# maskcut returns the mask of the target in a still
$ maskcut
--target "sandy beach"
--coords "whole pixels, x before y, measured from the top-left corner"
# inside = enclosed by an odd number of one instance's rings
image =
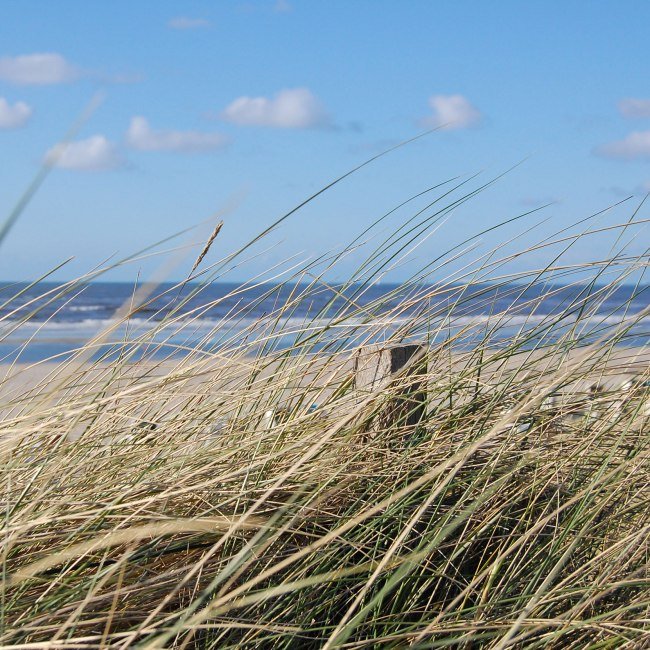
[[[354,382],[354,357],[349,355],[313,359],[296,357],[283,362],[281,368],[278,361],[241,357],[194,360],[182,359],[157,363],[145,362],[124,365],[117,369],[111,364],[60,365],[51,363],[0,365],[0,416],[7,422],[30,413],[32,405],[54,404],[73,395],[84,396],[83,403],[95,392],[105,400],[111,395],[119,397],[123,390],[130,400],[140,394],[147,396],[142,406],[153,413],[162,407],[167,411],[195,399],[204,399],[209,396],[235,394],[241,399],[243,387],[249,382],[250,402],[257,403],[260,394],[271,393],[270,404],[282,404],[298,392],[315,403],[325,403],[344,382]],[[501,359],[497,350],[486,353],[484,364],[480,374],[480,383],[484,386],[497,385],[507,380],[516,385],[535,377],[556,376],[571,368],[571,380],[558,389],[564,393],[586,394],[596,386],[602,391],[615,391],[631,379],[648,374],[650,367],[650,350],[646,348],[615,348],[605,356],[589,357],[586,351],[573,351],[567,354],[548,356],[543,350],[516,354]],[[473,386],[475,370],[478,361],[471,352],[431,355],[428,370],[429,384],[444,385],[455,377],[466,376],[466,386]]]

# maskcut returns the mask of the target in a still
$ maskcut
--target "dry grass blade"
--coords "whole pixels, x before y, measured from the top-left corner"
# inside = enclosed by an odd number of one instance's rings
[[[382,235],[371,227],[353,241],[354,254],[367,253],[345,283],[331,283],[329,275],[351,250],[346,248],[305,264],[292,262],[212,294],[210,281],[226,279],[239,250],[200,274],[202,281],[134,292],[134,305],[151,315],[139,329],[128,329],[130,315],[72,356],[89,362],[54,365],[42,382],[25,389],[10,372],[2,383],[3,520],[0,643],[5,648],[88,647],[252,648],[383,647],[535,648],[644,647],[649,638],[650,584],[648,525],[650,518],[650,373],[648,288],[644,283],[649,256],[628,253],[625,241],[637,222],[597,228],[588,220],[515,254],[500,248],[481,252],[474,238],[418,268],[400,286],[377,286],[395,260],[405,259],[447,219],[450,209],[477,194],[460,183],[433,201],[424,192],[382,216],[399,220]],[[373,383],[360,380],[360,354],[410,345],[419,351]],[[563,262],[578,242],[610,234],[614,241],[610,258],[581,264]],[[38,318],[39,307],[73,304],[81,283],[68,283],[28,301],[22,324]],[[19,330],[20,306],[8,301],[7,337]],[[193,266],[190,281],[222,228],[219,222]],[[531,269],[509,274],[505,268],[532,255]],[[539,267],[541,254],[548,253],[549,265]]]

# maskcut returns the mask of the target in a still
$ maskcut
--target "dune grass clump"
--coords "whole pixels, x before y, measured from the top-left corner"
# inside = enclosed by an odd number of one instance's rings
[[[603,316],[604,301],[624,282],[636,281],[635,299],[647,292],[641,280],[649,258],[617,251],[608,260],[573,266],[557,263],[512,275],[500,271],[507,260],[492,252],[444,281],[433,282],[450,258],[429,263],[400,286],[369,300],[369,289],[436,224],[444,210],[409,218],[371,251],[348,282],[330,286],[324,275],[347,251],[287,272],[262,298],[278,305],[273,312],[248,320],[256,305],[248,296],[256,280],[232,290],[239,306],[198,341],[191,328],[214,304],[187,314],[187,295],[199,296],[205,283],[220,279],[231,259],[156,298],[166,304],[165,318],[119,341],[106,332],[57,364],[44,382],[16,393],[10,377],[4,380],[1,431],[3,513],[0,646],[22,648],[377,648],[641,648],[650,640],[650,405],[648,349],[630,346],[644,331],[647,313],[623,304]],[[375,386],[359,388],[354,359],[371,345],[386,348],[417,342],[423,352]],[[146,291],[115,319],[127,323],[153,295]],[[569,245],[591,235],[585,231],[573,236],[562,233],[538,247]],[[84,290],[82,281],[60,287],[52,299]],[[496,295],[513,299],[507,312],[495,313]],[[182,355],[168,342],[188,332]],[[556,294],[556,307],[548,313],[539,306]],[[300,321],[295,316],[305,303],[315,307]],[[419,408],[417,423],[403,416]]]

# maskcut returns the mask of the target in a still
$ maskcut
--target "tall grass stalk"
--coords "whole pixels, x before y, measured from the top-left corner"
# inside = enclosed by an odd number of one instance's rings
[[[649,256],[629,253],[629,234],[645,224],[639,215],[614,227],[596,224],[597,215],[521,251],[479,250],[476,236],[414,270],[410,279],[372,299],[370,290],[449,218],[451,210],[480,192],[454,181],[429,189],[387,213],[343,249],[309,262],[291,261],[190,309],[211,283],[223,280],[254,251],[254,240],[177,285],[136,291],[108,328],[69,358],[57,360],[43,382],[17,390],[15,366],[0,385],[3,504],[0,645],[7,648],[301,648],[305,647],[634,648],[650,643],[650,575],[648,564],[650,522],[649,350],[624,345],[644,331],[650,313],[631,309],[632,301],[648,295],[644,280]],[[425,358],[395,374],[387,385],[362,393],[355,386],[354,360],[359,351],[379,341],[386,345],[426,341]],[[75,300],[89,280],[81,277],[12,312],[0,325],[2,340],[33,319],[43,305]],[[422,383],[426,385],[426,414],[418,426],[381,422],[386,405]],[[613,238],[609,258],[580,265],[563,261],[575,245],[607,233]],[[234,306],[212,331],[197,338],[194,332],[204,314],[225,301]],[[344,283],[327,280],[347,256],[367,253]],[[163,306],[143,328],[114,333],[148,307]],[[606,312],[612,292],[629,281],[637,283],[626,303]],[[428,202],[388,230],[385,221],[424,199]],[[274,310],[252,319],[259,306],[274,302]],[[496,298],[514,303],[506,313],[497,311]],[[520,271],[506,271],[516,258]],[[555,299],[551,313],[539,311]]]

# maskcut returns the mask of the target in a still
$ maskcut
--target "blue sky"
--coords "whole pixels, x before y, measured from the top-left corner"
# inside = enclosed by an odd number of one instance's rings
[[[243,278],[293,254],[305,259],[341,246],[393,205],[436,183],[481,172],[478,183],[522,163],[477,198],[458,209],[447,226],[421,246],[416,254],[421,264],[475,232],[549,202],[553,204],[525,222],[551,221],[519,241],[519,246],[631,196],[630,200],[602,216],[602,224],[629,217],[650,185],[650,47],[647,35],[650,11],[648,2],[430,2],[261,0],[225,2],[100,2],[4,0],[0,8],[0,216],[8,214],[45,159],[54,167],[0,249],[0,278],[32,279],[68,257],[75,257],[57,277],[72,277],[115,255],[124,256],[227,209],[224,229],[208,263],[248,239],[326,183],[385,148],[440,124],[443,128],[373,163],[287,221],[267,242],[272,247],[232,276]],[[98,91],[103,100],[66,148],[56,145]],[[576,246],[572,260],[586,260],[607,254],[609,242],[601,238]],[[129,265],[110,275],[110,279],[130,279],[164,262],[158,258]],[[484,237],[487,248],[528,226],[523,224]],[[166,272],[181,279],[197,253]],[[199,241],[208,225],[178,242]],[[641,234],[633,244],[640,252],[646,244]],[[353,257],[341,269],[353,268]]]

